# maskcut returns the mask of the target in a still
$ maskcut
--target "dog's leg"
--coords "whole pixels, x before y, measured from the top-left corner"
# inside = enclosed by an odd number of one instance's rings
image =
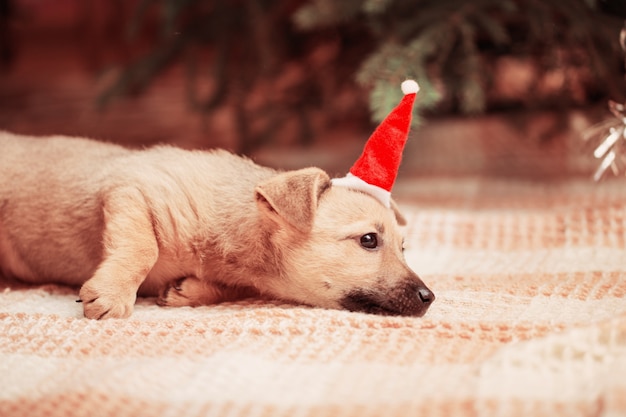
[[[92,278],[85,282],[80,291],[80,299],[83,303],[85,316],[92,319],[111,318],[123,318],[131,315],[139,287],[156,262],[158,255],[158,247],[151,213],[142,193],[136,188],[129,187],[113,190],[105,195],[103,205],[104,222],[103,245],[103,260]]]
[[[258,292],[248,287],[233,287],[204,281],[194,277],[185,277],[170,282],[161,292],[157,301],[158,305],[166,307],[198,306],[215,304],[221,302],[237,300],[258,295]]]

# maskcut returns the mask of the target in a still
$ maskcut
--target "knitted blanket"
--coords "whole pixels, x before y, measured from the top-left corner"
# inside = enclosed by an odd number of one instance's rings
[[[424,318],[386,317],[256,300],[196,308],[160,308],[150,299],[140,299],[131,319],[96,321],[84,319],[75,289],[52,285],[30,287],[7,281],[0,282],[0,416],[28,417],[83,416],[227,416],[231,417],[300,416],[491,416],[613,416],[626,415],[626,182],[616,180],[598,184],[582,179],[530,183],[521,181],[468,178],[417,180],[397,183],[395,191],[408,218],[405,253],[409,263],[438,297]]]

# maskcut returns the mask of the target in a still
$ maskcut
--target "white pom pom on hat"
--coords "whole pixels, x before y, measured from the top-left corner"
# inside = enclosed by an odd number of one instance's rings
[[[377,199],[386,207],[390,207],[390,194],[397,175],[403,152],[410,128],[414,101],[419,90],[418,82],[409,79],[404,81],[400,86],[404,96],[400,102],[375,130],[368,140],[361,155],[345,177],[332,179],[333,185],[340,186],[366,193]]]
[[[409,79],[402,82],[401,87],[403,94],[410,94],[419,92],[420,88],[418,84],[415,80]]]

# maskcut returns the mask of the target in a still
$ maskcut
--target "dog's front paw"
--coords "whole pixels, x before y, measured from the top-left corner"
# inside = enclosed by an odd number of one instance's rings
[[[158,305],[168,307],[176,307],[189,306],[194,307],[213,304],[226,301],[231,301],[259,294],[252,289],[244,287],[232,287],[217,283],[204,280],[191,276],[173,280],[166,285],[160,293],[157,303]]]
[[[86,282],[82,287],[79,294],[80,300],[83,304],[84,312],[85,317],[92,319],[119,318],[127,318],[132,314],[136,296],[135,292],[127,292],[114,288],[110,285],[100,285],[92,279]]]
[[[169,282],[161,291],[157,300],[157,304],[164,307],[172,307],[195,306],[199,305],[197,298],[198,291],[196,291],[196,287],[200,287],[200,283],[198,279],[194,277],[184,277]]]

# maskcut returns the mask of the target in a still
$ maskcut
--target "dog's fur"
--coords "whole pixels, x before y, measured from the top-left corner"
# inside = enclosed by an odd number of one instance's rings
[[[435,297],[403,260],[401,235],[398,224],[404,222],[395,205],[389,210],[369,195],[332,185],[328,174],[317,168],[281,172],[256,165],[252,161],[223,151],[189,151],[165,145],[139,151],[86,139],[61,137],[35,138],[0,132],[0,273],[31,283],[55,282],[79,286],[86,318],[129,317],[137,295],[159,296],[157,303],[167,306],[204,305],[258,293],[324,308],[339,308],[383,314],[423,315]],[[364,248],[360,242],[362,235],[376,233],[379,245],[374,249]]]

